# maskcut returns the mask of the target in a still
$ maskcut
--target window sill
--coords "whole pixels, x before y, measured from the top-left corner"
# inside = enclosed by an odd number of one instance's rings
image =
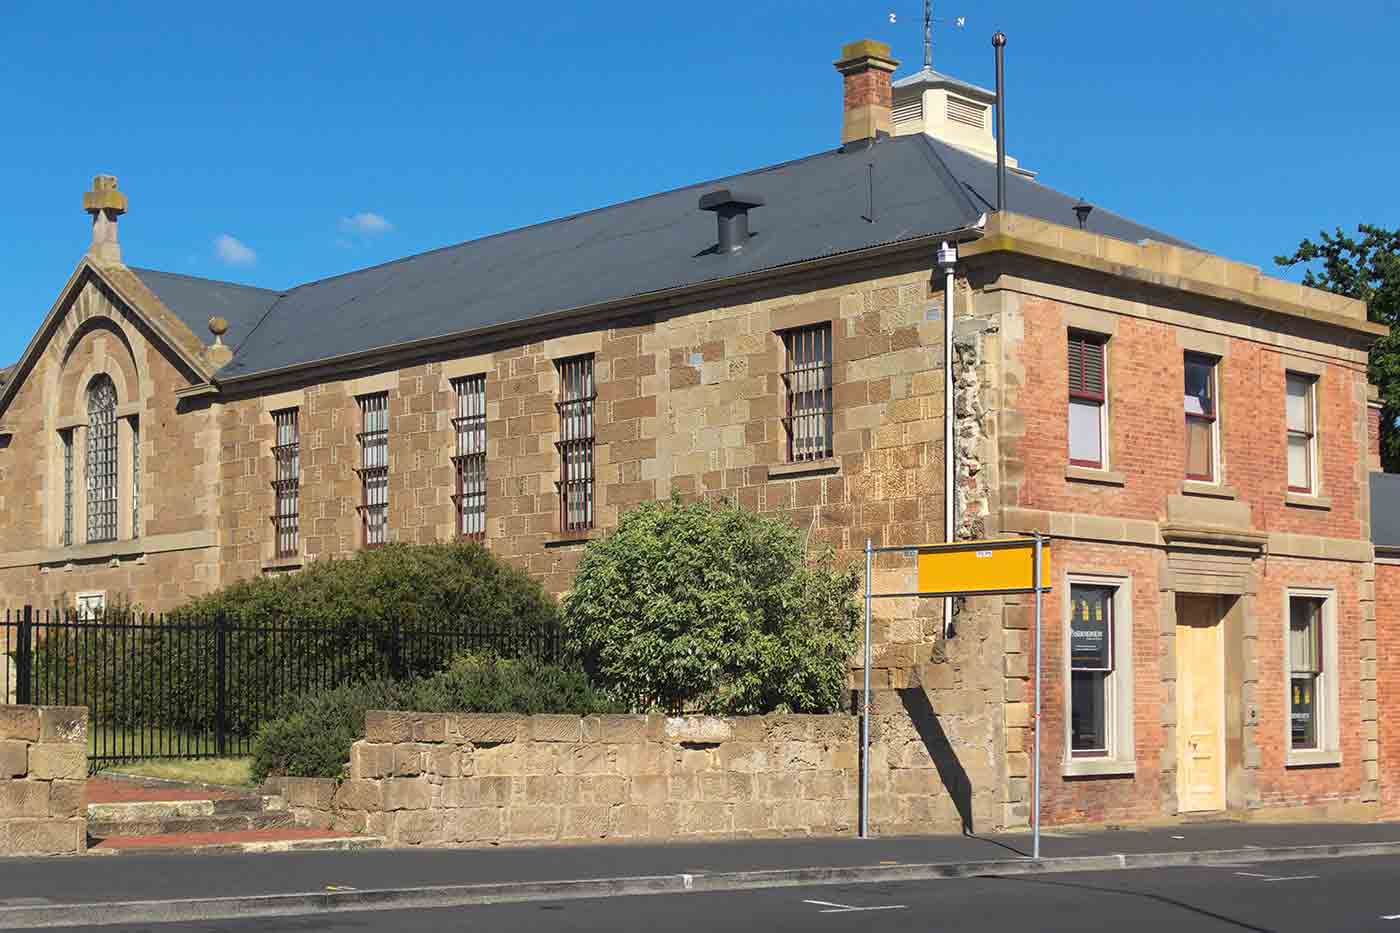
[[[1134,777],[1136,772],[1135,760],[1106,758],[1072,758],[1063,762],[1062,776],[1067,777],[1099,776]]]
[[[548,549],[569,547],[583,545],[602,537],[602,533],[596,529],[587,532],[575,533],[544,541],[543,546]]]
[[[265,573],[283,572],[301,569],[304,565],[304,560],[300,557],[292,557],[290,558],[284,558],[265,560],[262,565],[262,571]]]
[[[1238,498],[1237,490],[1228,485],[1191,480],[1184,480],[1181,490],[1182,494],[1212,498],[1233,500]]]
[[[1285,496],[1285,505],[1291,507],[1319,510],[1330,510],[1332,506],[1330,498],[1325,496],[1307,494],[1295,492],[1287,492]]]
[[[1072,465],[1067,465],[1064,474],[1066,481],[1081,482],[1109,486],[1116,486],[1121,487],[1125,485],[1125,476],[1122,472]]]
[[[768,467],[768,476],[769,480],[818,475],[823,475],[836,473],[840,471],[840,461],[834,457],[795,463],[787,463]]]
[[[1285,768],[1301,767],[1336,766],[1342,764],[1342,755],[1339,749],[1327,749],[1323,750],[1289,751],[1286,754]]]

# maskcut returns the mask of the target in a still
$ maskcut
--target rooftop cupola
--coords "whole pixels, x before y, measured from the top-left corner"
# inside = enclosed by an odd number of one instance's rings
[[[121,254],[118,239],[118,218],[127,211],[127,197],[117,189],[117,178],[111,175],[99,175],[94,178],[92,190],[83,195],[83,209],[92,216],[92,241],[86,254],[100,263],[121,264]]]
[[[919,71],[894,81],[892,85],[892,113],[893,135],[900,136],[921,132],[990,161],[996,160],[996,141],[994,133],[994,91],[954,78],[926,66]],[[1008,155],[1007,166],[1025,175],[1035,174],[1019,168],[1016,160]]]

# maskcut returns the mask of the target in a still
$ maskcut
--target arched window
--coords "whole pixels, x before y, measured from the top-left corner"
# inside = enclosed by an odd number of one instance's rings
[[[96,376],[89,385],[87,393],[87,411],[88,415],[86,473],[87,497],[87,542],[115,541],[117,537],[118,493],[117,476],[117,454],[116,389],[110,377],[104,374]]]

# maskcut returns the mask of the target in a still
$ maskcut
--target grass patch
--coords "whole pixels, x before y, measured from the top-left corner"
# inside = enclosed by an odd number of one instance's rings
[[[105,769],[138,776],[190,782],[236,786],[252,786],[251,770],[251,758],[180,759],[134,761],[111,764]]]

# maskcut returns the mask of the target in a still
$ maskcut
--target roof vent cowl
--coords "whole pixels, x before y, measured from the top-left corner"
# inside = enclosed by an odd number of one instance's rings
[[[750,236],[748,224],[748,211],[752,208],[762,206],[766,203],[760,196],[732,191],[728,189],[720,189],[704,194],[699,201],[699,209],[706,211],[712,211],[716,214],[718,230],[718,254],[729,254],[741,250]]]

